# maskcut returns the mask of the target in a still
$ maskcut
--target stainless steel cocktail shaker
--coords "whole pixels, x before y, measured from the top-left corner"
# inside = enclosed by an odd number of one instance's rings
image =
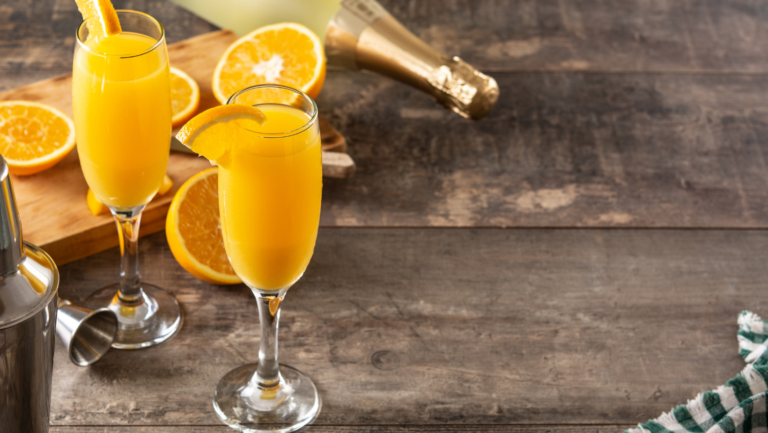
[[[48,432],[57,308],[57,294],[59,282],[59,273],[52,259],[40,248],[22,241],[21,226],[7,166],[0,156],[0,260],[0,432],[5,433],[33,433]]]

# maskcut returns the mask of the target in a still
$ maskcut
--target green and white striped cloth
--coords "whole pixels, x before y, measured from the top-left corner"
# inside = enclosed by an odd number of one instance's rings
[[[738,337],[740,353],[748,364],[743,371],[717,389],[700,394],[694,399],[653,420],[625,432],[626,433],[747,433],[768,432],[767,416],[768,412],[768,342],[768,323],[752,312],[745,311],[739,314],[738,322],[739,326]]]

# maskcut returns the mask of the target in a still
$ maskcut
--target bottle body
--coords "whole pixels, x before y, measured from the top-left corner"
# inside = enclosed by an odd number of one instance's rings
[[[489,114],[498,99],[499,89],[494,79],[480,72],[460,59],[442,54],[415,36],[374,0],[218,0],[214,2],[207,0],[172,0],[220,27],[232,29],[240,36],[259,27],[280,22],[298,22],[310,28],[324,41],[328,66],[372,71],[408,84],[426,93],[445,106],[463,117],[479,119]]]
[[[240,36],[244,35],[255,29],[266,25],[283,22],[298,22],[308,27],[322,39],[324,35],[326,26],[340,6],[341,0],[219,0],[215,1],[207,0],[171,0],[174,2],[213,23],[220,27],[230,29]]]
[[[494,79],[480,72],[457,57],[449,57],[437,51],[411,33],[381,6],[374,0],[343,0],[340,9],[328,25],[325,38],[325,47],[329,65],[343,66],[350,69],[363,69],[378,73],[416,87],[461,116],[477,120],[487,115],[494,107],[499,95],[498,85]]]

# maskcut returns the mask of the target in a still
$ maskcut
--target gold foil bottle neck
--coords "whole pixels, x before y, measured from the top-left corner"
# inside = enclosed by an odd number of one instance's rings
[[[459,58],[455,56],[446,60],[445,64],[433,72],[427,79],[436,89],[442,92],[442,97],[435,97],[447,107],[453,111],[465,117],[473,119],[481,119],[491,112],[494,107],[499,95],[499,87],[494,79],[480,72]]]
[[[369,70],[411,85],[423,91],[453,111],[465,117],[477,120],[486,116],[494,107],[499,95],[499,89],[495,80],[479,71],[459,58],[446,56],[435,50],[411,33],[374,0],[343,0],[339,11],[330,22],[326,31],[325,46],[329,66]]]

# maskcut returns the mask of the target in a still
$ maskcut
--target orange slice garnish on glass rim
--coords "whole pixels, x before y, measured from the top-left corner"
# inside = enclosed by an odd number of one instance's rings
[[[121,33],[121,28],[118,16],[110,0],[75,0],[79,10],[88,27],[89,35],[98,38],[114,35]]]
[[[193,118],[179,130],[176,137],[180,142],[188,147],[194,152],[208,159],[211,163],[216,165],[220,164],[229,153],[233,140],[231,125],[236,122],[240,127],[256,130],[266,121],[266,117],[262,111],[253,106],[237,104],[219,106],[206,110]]]

